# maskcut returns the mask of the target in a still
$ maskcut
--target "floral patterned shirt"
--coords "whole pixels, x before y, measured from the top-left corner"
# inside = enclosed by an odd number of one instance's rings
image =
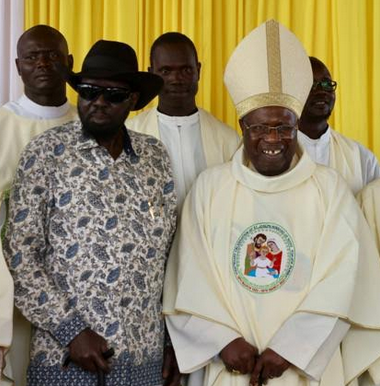
[[[84,329],[89,327],[104,337],[115,352],[112,362],[113,369],[108,377],[110,385],[160,385],[164,330],[161,312],[161,299],[166,259],[175,228],[176,214],[176,199],[169,160],[163,145],[153,137],[125,130],[127,146],[116,160],[91,137],[83,133],[81,122],[77,121],[47,131],[32,141],[25,149],[20,160],[10,200],[10,215],[5,248],[6,255],[15,283],[15,303],[35,328],[31,344],[31,362],[28,372],[28,384],[36,386],[53,385],[96,385],[96,375],[88,373],[71,364],[67,370],[62,370],[61,366],[67,355],[69,342]]]

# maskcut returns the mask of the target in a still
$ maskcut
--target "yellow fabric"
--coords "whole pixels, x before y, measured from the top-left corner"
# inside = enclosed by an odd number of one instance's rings
[[[369,225],[375,238],[378,249],[380,252],[380,179],[379,179],[372,182],[368,185],[358,194],[357,198]]]
[[[380,357],[380,305],[378,301],[380,266],[379,258],[368,227],[358,206],[343,179],[331,169],[315,165],[305,153],[291,172],[271,178],[255,173],[242,165],[242,150],[238,150],[231,163],[209,170],[200,175],[184,204],[178,239],[169,259],[164,295],[164,313],[171,314],[177,312],[198,316],[226,326],[238,332],[248,341],[253,343],[262,351],[287,318],[296,312],[307,312],[340,317],[352,324],[331,373],[332,377],[343,360],[345,385],[358,376]],[[234,272],[236,251],[241,236],[252,224],[273,223],[284,228],[294,242],[295,261],[293,270],[283,286],[267,294],[254,293],[243,286]],[[282,380],[270,381],[269,385],[313,385],[294,371],[289,371]],[[232,381],[231,375],[226,373],[215,385],[244,385],[248,378],[242,377],[240,382]],[[339,386],[325,373],[320,384],[326,386]],[[294,203],[302,202],[302,209],[295,214]]]
[[[199,109],[200,127],[202,141],[207,167],[210,167],[229,161],[238,147],[240,140],[237,134],[233,130],[223,123],[218,120],[203,109]],[[127,120],[126,124],[128,128],[135,131],[153,136],[160,139],[157,118],[157,112],[156,108],[151,108],[153,109],[144,112],[131,119]]]
[[[77,118],[76,110],[73,106],[62,118],[45,120],[30,119],[18,116],[6,108],[0,107],[0,134],[1,138],[0,145],[0,193],[7,191],[11,187],[13,176],[17,166],[21,152],[32,138],[50,128],[61,125],[69,121]]]
[[[93,42],[101,38],[121,40],[130,44],[136,49],[141,70],[149,66],[149,49],[155,38],[166,31],[179,31],[188,35],[197,46],[202,68],[198,104],[239,131],[235,109],[223,85],[223,72],[228,59],[238,43],[254,28],[266,20],[274,18],[294,32],[303,44],[309,54],[318,57],[326,63],[338,85],[335,112],[330,123],[336,130],[360,142],[371,149],[380,157],[380,116],[377,109],[380,104],[380,1],[375,0],[176,0],[25,0],[25,28],[40,23],[48,24],[59,29],[67,38],[75,59],[75,71],[79,70],[84,57]],[[70,100],[74,103],[77,97],[70,90]]]

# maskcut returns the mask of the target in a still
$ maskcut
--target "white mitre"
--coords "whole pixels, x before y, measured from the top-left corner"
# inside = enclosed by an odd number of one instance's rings
[[[279,106],[292,110],[299,118],[313,83],[313,75],[309,57],[297,37],[281,24],[274,20],[269,20],[252,31],[241,41],[232,54],[225,68],[224,81],[236,108],[239,118],[258,108],[269,106]]]

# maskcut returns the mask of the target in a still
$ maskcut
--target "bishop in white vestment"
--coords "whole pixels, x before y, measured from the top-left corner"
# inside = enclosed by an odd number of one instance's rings
[[[270,386],[355,386],[362,373],[361,385],[377,385],[380,381],[378,361],[380,357],[380,304],[377,297],[380,292],[380,260],[368,226],[347,184],[336,171],[313,162],[297,141],[297,123],[312,83],[311,67],[307,56],[296,37],[272,19],[252,31],[237,47],[226,68],[225,81],[238,112],[243,133],[244,144],[229,163],[205,171],[198,178],[185,202],[180,226],[169,259],[164,294],[164,313],[181,372],[187,373],[205,367],[204,386],[245,386],[266,382]],[[260,266],[256,263],[261,255]],[[265,269],[266,275],[258,271]]]

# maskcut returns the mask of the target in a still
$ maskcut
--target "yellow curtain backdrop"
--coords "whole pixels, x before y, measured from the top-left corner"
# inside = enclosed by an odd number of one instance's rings
[[[146,70],[149,64],[149,49],[155,38],[166,31],[178,31],[190,36],[197,48],[202,67],[198,104],[238,130],[236,114],[223,83],[223,72],[229,56],[240,40],[251,30],[267,19],[274,18],[292,30],[304,44],[309,54],[317,57],[326,63],[338,84],[336,108],[330,122],[336,130],[371,148],[380,158],[380,0],[25,0],[25,29],[37,24],[48,24],[60,30],[66,37],[75,59],[74,70],[79,71],[84,57],[91,45],[98,39],[120,40],[128,43],[136,50],[140,68]],[[74,104],[76,96],[70,90],[69,97]]]

